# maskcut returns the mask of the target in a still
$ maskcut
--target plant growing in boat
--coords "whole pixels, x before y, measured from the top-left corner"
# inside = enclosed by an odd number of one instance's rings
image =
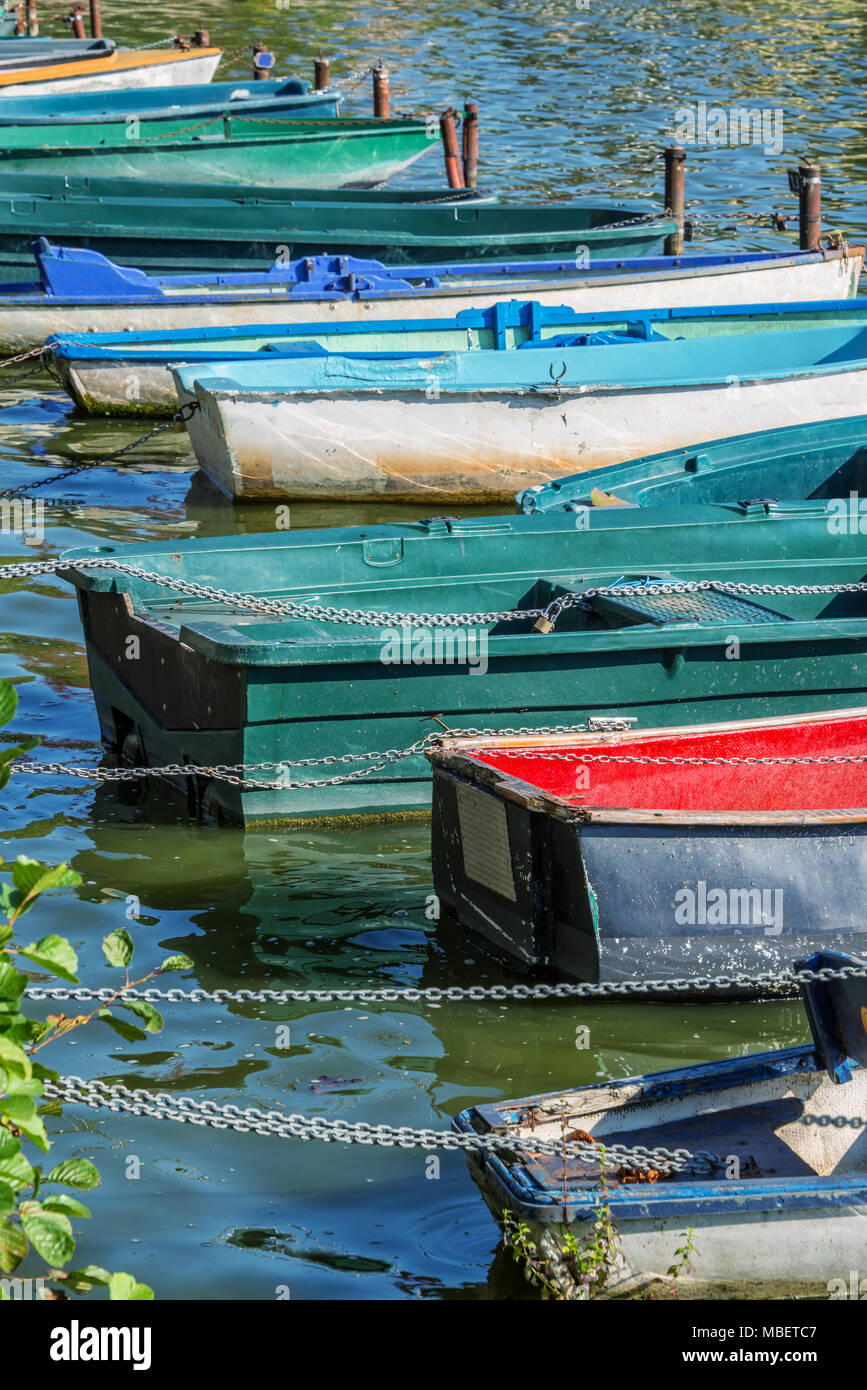
[[[28,1017],[21,1009],[29,977],[12,962],[28,962],[70,984],[77,984],[77,955],[68,940],[55,934],[21,945],[14,939],[21,921],[45,892],[80,885],[81,878],[64,863],[53,867],[21,855],[13,865],[0,860],[0,1275],[0,1300],[22,1295],[55,1300],[90,1291],[94,1285],[106,1286],[112,1300],[152,1300],[154,1292],[125,1272],[112,1273],[92,1264],[76,1270],[64,1270],[76,1249],[71,1219],[89,1217],[90,1211],[76,1196],[55,1189],[90,1190],[100,1185],[100,1173],[87,1157],[64,1160],[47,1171],[29,1161],[22,1149],[26,1142],[45,1154],[50,1147],[42,1115],[60,1111],[55,1102],[38,1106],[46,1081],[56,1081],[59,1074],[34,1060],[35,1054],[52,1042],[98,1017],[131,1041],[161,1030],[162,1018],[148,1002],[124,998],[127,991],[163,971],[189,968],[193,963],[182,954],[166,958],[159,969],[132,983],[128,969],[135,948],[125,930],[111,932],[101,943],[109,966],[124,969],[124,981],[110,1001],[138,1016],[147,1032],[114,1015],[109,1005],[101,1005],[88,1014],[67,1017],[60,1013],[41,1020]],[[0,790],[9,782],[11,761],[37,744],[30,739],[0,750]],[[37,1279],[10,1280],[31,1249],[46,1262],[47,1270]],[[13,687],[0,681],[0,725],[9,723],[18,705]]]

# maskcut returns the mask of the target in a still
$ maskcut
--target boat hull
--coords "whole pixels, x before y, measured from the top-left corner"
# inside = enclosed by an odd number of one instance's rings
[[[79,92],[109,91],[126,88],[144,88],[207,83],[214,77],[222,55],[219,50],[193,50],[176,53],[168,51],[130,55],[119,53],[111,55],[117,62],[100,64],[100,60],[72,62],[64,66],[58,65],[43,75],[36,69],[15,74],[7,71],[0,74],[0,91],[5,96],[32,96]]]
[[[839,252],[802,261],[782,256],[778,264],[723,268],[703,273],[687,267],[658,274],[606,276],[600,285],[591,277],[571,279],[564,275],[557,284],[530,284],[519,276],[503,277],[497,287],[419,290],[411,294],[337,299],[323,296],[317,305],[323,314],[333,306],[345,322],[393,322],[413,313],[430,312],[448,318],[468,308],[490,308],[497,300],[529,294],[544,306],[562,305],[580,312],[743,303],[815,301],[855,295],[864,255],[859,249],[845,257]],[[284,326],[308,322],[317,307],[315,300],[272,295],[268,304],[264,296],[216,304],[201,295],[187,305],[168,299],[165,303],[26,306],[0,299],[0,337],[7,352],[27,350],[55,332],[74,334],[97,330],[101,333],[237,326],[253,321]],[[122,342],[115,358],[105,348],[98,356],[76,355],[72,344],[51,356],[52,367],[81,412],[97,415],[166,415],[177,409],[178,397],[168,363],[190,363],[189,344],[179,344],[174,354],[147,360],[142,352],[126,358]]]
[[[175,605],[161,588],[127,576],[75,571],[93,691],[104,741],[136,764],[282,764],[287,778],[307,785],[255,787],[190,777],[177,782],[190,805],[241,824],[379,819],[430,813],[430,770],[421,751],[383,759],[367,756],[382,750],[406,750],[438,729],[532,729],[585,723],[598,716],[637,718],[639,727],[664,727],[859,706],[867,689],[867,630],[855,599],[834,599],[833,617],[779,623],[716,625],[534,633],[531,624],[506,625],[487,637],[486,667],[436,655],[390,659],[386,647],[406,611],[482,612],[551,601],[562,575],[579,574],[589,583],[610,583],[622,574],[665,574],[677,554],[679,578],[744,578],[779,583],[861,579],[867,567],[859,532],[830,537],[822,503],[794,517],[731,507],[613,514],[600,508],[585,531],[552,517],[501,517],[239,537],[230,540],[76,551],[78,558],[113,556],[143,568],[234,591],[295,595],[330,605],[393,612],[392,626],[382,629],[263,618],[238,622],[232,607]],[[337,758],[321,769],[288,766],[287,759]],[[124,660],[126,636],[139,637],[141,661]],[[741,641],[739,661],[725,658],[732,636]]]
[[[561,1116],[600,1143],[704,1149],[739,1160],[735,1172],[625,1184],[610,1173],[607,1197],[620,1245],[620,1257],[607,1260],[605,1296],[622,1297],[666,1285],[686,1228],[694,1235],[690,1264],[677,1278],[678,1297],[707,1297],[715,1287],[727,1297],[850,1296],[850,1272],[862,1266],[867,1200],[867,1163],[862,1138],[867,1085],[864,1067],[855,1067],[847,1085],[834,1085],[812,1047],[796,1047],[504,1102],[483,1104],[458,1114],[453,1125],[460,1132],[522,1138],[559,1138]],[[594,1239],[594,1202],[599,1187],[578,1178],[573,1158],[504,1152],[467,1155],[470,1170],[498,1224],[523,1223],[527,1239],[536,1244],[548,1280],[563,1299],[586,1297],[564,1239],[568,1232],[582,1248]]]
[[[313,124],[295,117],[231,117],[226,135],[222,117],[196,121],[194,114],[186,120],[201,127],[194,137],[182,134],[184,118],[175,122],[143,123],[140,138],[117,139],[116,126],[111,125],[103,142],[89,126],[67,126],[68,140],[42,135],[43,145],[25,150],[4,145],[4,133],[0,127],[0,176],[10,181],[21,175],[53,175],[85,178],[98,166],[100,176],[142,180],[207,182],[219,185],[323,189],[375,187],[401,172],[433,148],[425,123],[393,121],[375,123],[340,121],[337,117]],[[175,139],[169,129],[152,129],[153,124],[176,127]]]
[[[498,390],[437,393],[435,372],[431,371],[429,393],[385,386],[379,391],[265,394],[197,384],[195,391],[177,389],[181,404],[197,400],[200,407],[188,422],[188,432],[200,469],[226,496],[239,499],[419,500],[466,504],[510,499],[520,490],[578,471],[586,473],[637,458],[651,439],[662,450],[678,449],[698,441],[726,438],[735,418],[740,429],[754,431],[846,417],[859,407],[867,387],[867,366],[775,379],[626,389],[589,387],[560,396],[545,388],[541,368],[538,393]],[[540,352],[546,363],[557,353]]]

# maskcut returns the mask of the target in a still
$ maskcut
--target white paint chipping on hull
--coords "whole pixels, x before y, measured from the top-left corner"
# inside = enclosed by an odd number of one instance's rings
[[[292,325],[325,319],[372,323],[428,314],[448,318],[468,308],[487,308],[504,297],[503,291],[489,288],[458,293],[447,290],[422,297],[322,303],[293,300],[279,291],[271,299],[187,304],[167,301],[158,304],[72,306],[0,305],[0,346],[7,354],[40,346],[50,334],[112,333],[240,326],[251,323]],[[549,306],[567,306],[581,313],[762,303],[793,303],[854,296],[863,263],[860,254],[801,264],[784,263],[752,270],[726,268],[720,273],[688,274],[676,272],[637,284],[633,276],[606,285],[567,280],[563,286],[521,294]],[[116,369],[100,365],[100,383],[88,377],[96,369],[75,359],[72,363],[91,399],[105,405],[124,402],[123,388],[107,374]],[[165,386],[160,374],[144,376],[140,402],[146,406],[151,389],[161,399]],[[172,406],[175,399],[173,390],[166,399]]]
[[[742,433],[837,418],[861,412],[867,388],[867,368],[783,380],[738,382],[728,385],[593,389],[566,395],[493,392],[445,394],[431,401],[423,393],[394,391],[281,396],[214,392],[187,426],[200,467],[227,496],[275,499],[416,500],[459,502],[507,500],[524,487],[654,453]]]
[[[43,82],[14,84],[2,87],[3,96],[15,96],[57,95],[72,92],[91,92],[124,89],[136,89],[198,84],[210,82],[216,71],[221,55],[200,56],[191,53],[189,57],[168,63],[153,63],[136,68],[121,69],[72,77],[50,79]]]

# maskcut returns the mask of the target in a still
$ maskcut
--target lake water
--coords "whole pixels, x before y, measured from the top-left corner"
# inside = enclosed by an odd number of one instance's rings
[[[653,8],[620,0],[525,4],[479,0],[472,11],[416,0],[358,7],[202,0],[150,8],[103,4],[106,32],[138,45],[204,25],[229,55],[260,35],[276,53],[278,74],[310,76],[318,47],[332,56],[335,82],[383,57],[391,67],[394,110],[438,109],[473,97],[480,102],[481,182],[524,199],[594,188],[646,162],[672,135],[679,107],[756,105],[781,114],[782,150],[751,146],[690,150],[686,190],[705,240],[729,247],[781,249],[793,238],[739,217],[796,209],[784,175],[805,152],[823,164],[826,223],[856,240],[867,235],[867,155],[861,114],[867,57],[861,5],[697,4]],[[163,791],[17,777],[2,795],[2,853],[70,861],[84,886],[43,903],[32,919],[35,935],[63,932],[79,949],[83,984],[111,983],[99,949],[103,934],[122,925],[134,930],[139,976],[172,950],[190,953],[203,988],[496,983],[511,978],[424,915],[431,884],[427,826],[256,833],[190,822]],[[292,1299],[533,1298],[498,1243],[497,1231],[459,1156],[443,1155],[436,1175],[422,1151],[324,1147],[69,1108],[55,1128],[57,1157],[93,1153],[105,1178],[79,1242],[80,1261],[131,1271],[166,1298]],[[464,1003],[400,1008],[165,1006],[166,1031],[144,1043],[126,1043],[97,1024],[44,1056],[64,1073],[310,1115],[441,1128],[465,1105],[801,1042],[807,1030],[797,1003],[685,1006]],[[274,510],[215,503],[194,481],[186,438],[169,434],[133,455],[135,461],[41,490],[49,509],[43,546],[2,536],[3,561],[49,557],[73,545],[266,530]],[[73,593],[63,582],[1,583],[0,676],[21,681],[16,731],[41,734],[47,758],[91,763],[99,757],[98,731]],[[14,367],[0,377],[0,453],[4,487],[119,447],[143,431],[124,423],[81,421],[49,377],[16,380]],[[416,508],[293,506],[293,526],[414,517]],[[625,179],[619,196],[651,196],[662,187],[660,166]],[[441,160],[433,153],[411,172],[414,183],[441,184]],[[347,114],[370,111],[369,77],[360,78]],[[249,58],[226,62],[223,77],[248,75]],[[577,1025],[590,1025],[590,1048],[575,1048]]]

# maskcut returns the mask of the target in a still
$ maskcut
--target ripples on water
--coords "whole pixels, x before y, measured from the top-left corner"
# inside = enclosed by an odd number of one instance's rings
[[[865,21],[861,5],[681,4],[674,9],[625,3],[476,4],[473,13],[417,0],[357,9],[323,3],[281,10],[271,4],[202,0],[141,10],[133,23],[125,6],[103,3],[107,31],[138,45],[204,24],[229,54],[259,33],[274,47],[281,75],[309,75],[319,46],[333,57],[335,79],[386,58],[397,109],[439,108],[474,96],[481,106],[481,181],[523,198],[565,195],[639,163],[670,139],[676,108],[698,102],[782,107],[786,148],[768,159],[753,147],[689,152],[688,191],[694,214],[716,217],[794,208],[784,172],[807,152],[824,165],[826,219],[855,239],[867,235],[867,189],[861,111],[865,71]],[[69,861],[84,877],[82,888],[39,906],[39,930],[68,934],[80,952],[83,982],[105,983],[99,944],[104,933],[124,924],[128,895],[141,899],[136,962],[143,974],[168,949],[190,952],[202,987],[496,982],[509,977],[424,916],[430,878],[427,827],[253,834],[190,823],[163,791],[18,780],[4,792],[2,853]],[[459,1157],[442,1156],[439,1180],[427,1179],[423,1152],[323,1148],[70,1109],[58,1125],[56,1157],[95,1150],[105,1181],[79,1248],[82,1259],[132,1271],[164,1297],[267,1299],[288,1284],[293,1298],[528,1297],[527,1287],[496,1247],[496,1231]],[[800,1042],[805,1030],[799,1005],[616,1006],[465,1004],[436,1007],[166,1007],[165,1033],[135,1045],[91,1029],[55,1049],[54,1062],[68,1072],[251,1105],[364,1120],[441,1127],[465,1104]],[[138,453],[134,467],[99,470],[45,491],[49,526],[42,548],[3,535],[2,560],[51,556],[72,545],[266,530],[269,510],[218,503],[190,472],[186,442],[171,434]],[[98,754],[98,732],[74,600],[66,584],[48,579],[3,589],[0,676],[22,681],[16,730],[41,733],[51,757],[90,761]],[[4,487],[113,449],[140,433],[125,423],[79,421],[49,377],[14,381],[0,378],[0,454]],[[415,507],[293,505],[295,526],[413,518]],[[748,225],[721,238],[723,246],[782,248],[791,238]],[[410,175],[418,183],[441,183],[441,167],[433,154]],[[656,171],[618,189],[624,198],[653,194]],[[135,1153],[143,1164],[137,1184],[124,1179],[124,1160]],[[589,1052],[573,1045],[578,1020],[591,1026]],[[366,79],[347,111],[370,110]],[[245,76],[248,65],[236,58],[223,76]],[[289,1023],[291,1047],[279,1047],[277,1026]]]

